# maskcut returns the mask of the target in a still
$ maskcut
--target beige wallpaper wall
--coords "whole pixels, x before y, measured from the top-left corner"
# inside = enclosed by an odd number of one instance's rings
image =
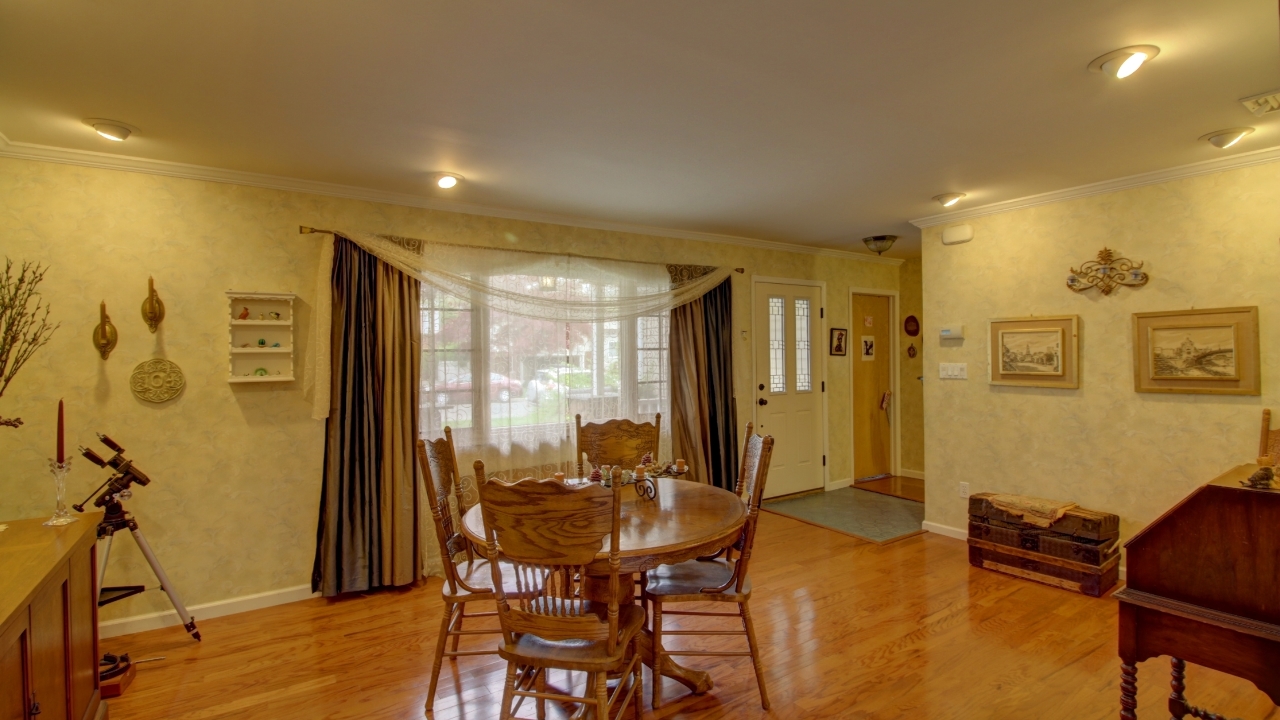
[[[925,440],[929,466],[926,520],[955,528],[966,527],[966,501],[957,494],[959,482],[968,482],[972,491],[1002,491],[1073,500],[1087,507],[1119,513],[1128,537],[1198,486],[1226,469],[1256,457],[1261,408],[1280,406],[1280,249],[1279,162],[971,219],[976,235],[967,245],[941,246],[941,226],[924,232]],[[1134,312],[1258,305],[1261,319],[1262,397],[1241,397],[1134,393],[1131,317]],[[1077,391],[989,386],[986,332],[989,317],[1074,314],[1081,316],[1081,386]],[[1094,291],[1077,295],[1064,287],[1069,268],[1093,258],[1104,245],[1131,259],[1145,261],[1152,281],[1141,289],[1121,289],[1107,298]],[[969,380],[938,380],[939,362],[968,362]],[[964,323],[966,338],[940,346],[938,325]]]
[[[923,473],[925,469],[924,416],[924,399],[922,377],[924,364],[923,345],[924,337],[923,333],[914,338],[907,335],[903,328],[903,322],[909,315],[921,319],[923,310],[922,273],[922,258],[913,258],[905,261],[899,268],[900,286],[900,305],[898,335],[900,371],[901,453],[901,465],[904,470]],[[913,344],[917,351],[916,358],[909,357],[907,348]]]
[[[483,245],[571,252],[636,260],[743,266],[748,275],[733,274],[737,339],[743,344],[735,370],[739,418],[745,424],[753,409],[749,344],[740,331],[749,329],[751,274],[827,281],[828,326],[848,327],[849,287],[897,289],[899,272],[891,265],[737,246],[449,213],[279,191],[40,162],[0,159],[0,247],[8,257],[41,261],[51,266],[43,289],[62,327],[17,377],[0,402],[0,415],[24,417],[24,428],[0,430],[0,520],[46,515],[52,503],[46,460],[52,453],[57,398],[66,398],[69,443],[92,444],[94,430],[112,434],[156,481],[138,492],[130,505],[186,602],[193,605],[306,584],[310,577],[323,449],[322,423],[311,420],[300,382],[283,387],[230,385],[226,381],[226,289],[298,292],[299,348],[306,346],[317,258],[317,236],[299,236],[297,226],[348,227]],[[184,395],[160,407],[136,401],[127,388],[128,377],[135,364],[158,355],[180,364],[188,380]],[[838,480],[851,476],[849,404],[830,402],[830,478]],[[120,343],[108,362],[99,360],[89,340],[103,298],[120,333]],[[113,583],[151,581],[139,555],[128,540],[117,544],[110,571]],[[138,313],[151,274],[168,312],[158,335],[149,334]],[[151,593],[104,608],[107,619],[168,609],[162,593]],[[832,399],[849,396],[848,359],[825,356]],[[78,459],[68,482],[77,502],[104,474]]]

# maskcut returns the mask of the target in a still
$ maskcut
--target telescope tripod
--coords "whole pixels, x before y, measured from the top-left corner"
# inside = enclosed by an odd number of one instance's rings
[[[108,587],[103,585],[114,535],[117,531],[128,529],[179,616],[186,631],[197,641],[202,640],[194,619],[188,612],[142,532],[136,520],[125,511],[118,497],[112,494],[105,504],[105,516],[97,527],[98,540],[106,540],[98,570],[99,607],[144,592],[147,588],[142,585]]]

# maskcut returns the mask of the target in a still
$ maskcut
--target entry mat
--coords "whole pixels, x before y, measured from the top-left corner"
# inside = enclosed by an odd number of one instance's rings
[[[876,543],[883,544],[922,532],[924,513],[923,503],[850,487],[829,491],[764,501],[762,509]]]

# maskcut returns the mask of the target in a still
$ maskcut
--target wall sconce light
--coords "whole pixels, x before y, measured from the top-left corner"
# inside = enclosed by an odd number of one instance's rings
[[[863,241],[867,248],[879,255],[891,248],[894,243],[899,237],[895,235],[877,235],[863,238]]]
[[[1078,293],[1095,287],[1107,296],[1119,286],[1138,287],[1145,285],[1149,279],[1148,274],[1141,270],[1143,263],[1132,261],[1126,258],[1116,258],[1113,251],[1105,247],[1098,253],[1097,260],[1084,263],[1078,268],[1072,268],[1066,282],[1068,288]]]

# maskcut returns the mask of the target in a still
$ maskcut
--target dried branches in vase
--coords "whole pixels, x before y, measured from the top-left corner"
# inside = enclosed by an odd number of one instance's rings
[[[48,323],[49,308],[41,299],[37,287],[42,280],[47,269],[37,263],[23,262],[19,272],[14,276],[12,260],[6,258],[5,270],[0,279],[0,398],[16,374],[38,349],[46,344],[59,325]],[[0,418],[0,426],[19,427],[22,423],[21,418]]]

